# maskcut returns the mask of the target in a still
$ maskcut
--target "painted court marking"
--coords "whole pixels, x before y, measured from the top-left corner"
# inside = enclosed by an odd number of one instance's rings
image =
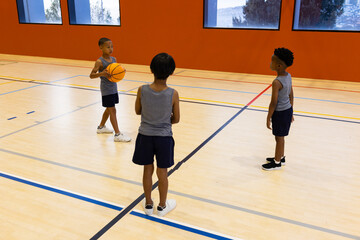
[[[48,84],[60,81],[62,81],[77,77],[80,75],[76,75],[74,76],[73,76],[56,80],[50,81],[41,81],[37,80],[25,79],[25,81],[32,82],[34,81],[39,82],[45,82],[45,84]],[[0,96],[5,95],[16,92],[37,87],[41,86],[43,85],[35,85],[33,86],[28,87],[20,89],[19,89],[12,91],[4,93],[1,93]],[[0,79],[9,80],[22,80],[20,79],[15,79],[7,78],[0,76]]]
[[[25,79],[16,79],[8,78],[14,81],[25,81],[29,83],[49,85],[52,86],[65,87],[78,89],[87,90],[99,91],[100,90],[96,87],[83,85],[71,84],[62,85],[54,84],[48,80],[47,82],[43,81],[37,82],[37,80]],[[360,118],[351,117],[328,114],[299,111],[294,111],[294,113],[300,113],[305,114],[325,116],[329,117],[342,118],[354,120],[360,120]],[[227,102],[211,100],[180,97],[181,101],[182,99],[193,100],[187,102],[202,101],[209,102],[213,103],[228,104],[232,105],[245,106],[242,104]],[[345,102],[322,99],[296,97],[294,98],[316,101],[329,102],[343,104],[356,105],[360,105],[360,103]],[[202,89],[214,90],[223,91],[228,91],[241,93],[254,94],[258,93],[224,89],[206,88]],[[187,86],[179,85],[169,84],[169,86],[173,86],[193,88],[202,88],[202,87],[191,86]],[[149,82],[144,81],[132,80],[128,80],[124,79],[123,81],[149,83]],[[77,75],[69,78],[69,79],[77,77],[87,77],[84,75]],[[129,90],[124,91],[120,90],[119,92],[130,92],[138,88],[136,88]],[[250,106],[257,108],[267,108],[269,107],[255,106]],[[16,90],[19,91],[29,89],[27,88]],[[262,94],[270,96],[272,94]],[[8,93],[4,93],[0,95],[7,94]],[[326,117],[321,119],[327,119]],[[333,119],[328,118],[332,121]],[[59,79],[55,81],[60,81]],[[17,91],[12,91],[11,93]],[[208,105],[213,105],[212,103]],[[313,118],[318,118],[317,116]],[[1,80],[1,75],[0,78]],[[137,92],[132,92],[135,93]]]
[[[245,81],[241,80],[227,79],[216,78],[202,77],[193,76],[177,75],[173,75],[177,77],[181,77],[196,78],[206,80],[214,80],[218,81],[237,82],[242,83],[257,84],[266,85],[269,83],[264,83]],[[52,63],[38,62],[26,61],[22,61],[6,60],[0,59],[0,61],[5,61],[19,63],[30,63],[34,64],[47,65],[60,66],[74,68],[81,68],[92,69],[92,67],[84,66],[78,66],[62,64]],[[338,91],[347,92],[360,93],[360,91],[344,89],[328,88],[315,87],[307,86],[301,86],[293,85],[293,87],[302,88],[316,89],[323,90]],[[127,70],[127,72],[139,73],[146,74],[153,74],[150,72],[130,71]],[[245,76],[254,76],[257,74],[242,74]],[[266,77],[270,77],[273,75],[261,75]],[[185,70],[189,72],[189,69]]]
[[[181,161],[176,164],[174,168],[171,169],[168,173],[168,177],[170,177],[172,173],[180,168],[180,166],[186,162],[204,146],[212,139],[221,131],[247,108],[257,99],[273,85],[270,85],[266,88],[247,104],[232,117],[225,123],[216,131],[202,143],[188,155]],[[91,240],[98,239],[114,225],[127,214],[138,204],[140,203],[142,199],[144,199],[145,195],[144,193],[141,195],[127,207],[124,210],[105,226],[92,237]],[[158,185],[158,180],[154,185],[153,183],[152,190],[154,190]]]
[[[347,236],[351,238],[358,239],[359,239],[359,237],[347,234],[343,235],[340,235],[343,233],[337,235],[343,236]],[[261,111],[265,111],[263,110],[259,110],[247,108],[248,110]],[[327,118],[315,117],[314,118],[324,119],[328,120]],[[349,91],[345,90],[345,91],[350,92],[358,92],[356,91]],[[301,116],[308,117],[310,116],[298,115]],[[327,90],[335,90],[333,89],[324,89]],[[324,229],[328,231],[325,232],[329,232],[328,229]],[[336,231],[334,231],[336,235],[338,232],[336,234]],[[338,102],[341,103],[345,103],[343,102]],[[345,122],[349,122],[351,121],[347,121]],[[268,94],[263,94],[266,95]],[[357,105],[359,104],[354,104]],[[246,106],[249,107],[251,106]],[[343,120],[338,120],[341,121]],[[319,89],[321,89],[320,87]],[[339,91],[341,91],[340,89]],[[311,100],[313,100],[312,98]],[[316,100],[315,98],[314,100]],[[237,108],[239,108],[238,106]],[[321,99],[320,100],[321,102]]]
[[[73,192],[41,183],[17,176],[0,171],[0,176],[4,178],[29,185],[35,187],[77,199],[115,210],[120,211],[124,208],[122,206],[102,200],[91,197]],[[187,224],[182,223],[177,221],[166,218],[160,218],[156,216],[148,216],[140,211],[134,210],[129,214],[139,217],[155,222],[172,227],[210,238],[224,240],[239,239],[233,237],[212,231]]]
[[[169,190],[169,193],[191,199],[218,206],[243,212],[254,215],[263,217],[298,226],[323,232],[337,235],[350,238],[351,239],[360,239],[359,237],[346,233],[335,230],[322,227],[282,217],[265,213],[251,209],[244,208],[238,206],[216,201],[215,200],[203,198],[198,196],[190,195],[185,193]],[[142,187],[142,183],[118,177],[80,168],[73,166],[44,159],[32,156],[27,155],[20,153],[0,148],[0,151],[10,154],[42,162],[53,165],[85,173],[92,175],[103,177],[123,182],[137,186]],[[252,110],[248,108],[247,110]]]
[[[1,139],[14,134],[50,121],[69,114],[99,103],[99,101],[91,104],[89,104],[83,107],[80,107],[72,111],[62,114],[41,122],[37,122],[34,124],[11,133],[0,136],[0,140]],[[213,105],[215,106],[230,107],[222,104],[225,104],[244,106],[244,104],[238,104],[226,102],[215,101],[211,100],[201,99],[185,98],[181,97],[181,102],[187,102],[200,104]],[[302,114],[293,114],[299,116],[317,118],[317,119],[330,120],[346,122],[351,123],[359,123],[354,121],[349,121],[331,118],[319,117],[302,115],[305,114],[314,114],[324,116],[349,119],[356,120],[360,120],[360,118],[356,118],[350,117],[325,114],[308,112],[304,112],[294,111],[294,113],[304,113]],[[128,93],[138,88],[136,87],[128,90],[120,91],[125,93],[122,94],[133,95]],[[58,85],[51,83],[35,83],[38,84],[43,84],[64,87],[69,87],[71,86],[66,86]],[[87,90],[100,91],[96,89],[88,89],[79,87],[70,87],[72,88]],[[199,101],[212,102],[217,103],[221,103],[219,104],[207,103],[197,102]],[[18,117],[11,117],[6,120],[12,120]],[[253,106],[251,107],[264,108],[266,107]],[[77,75],[69,78],[73,78],[82,75]],[[27,88],[16,90],[18,91],[28,89]],[[34,111],[27,113],[30,114],[36,111]],[[60,81],[59,79],[54,81]],[[188,100],[182,100],[184,99],[190,99]],[[254,109],[248,109],[251,110],[256,110]],[[234,108],[239,108],[238,106]]]

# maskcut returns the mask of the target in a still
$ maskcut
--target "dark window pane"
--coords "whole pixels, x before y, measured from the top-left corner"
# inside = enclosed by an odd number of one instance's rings
[[[34,23],[55,24],[60,24],[62,23],[60,3],[60,0],[17,0],[17,4],[20,23]]]
[[[360,31],[360,0],[296,0],[294,19],[294,24],[293,28],[296,30],[306,30],[351,31]]]
[[[272,29],[278,29],[279,27],[281,3],[281,0],[205,0],[204,19],[204,27],[221,28],[239,28]]]
[[[71,24],[79,24],[100,25],[120,25],[120,9],[119,0],[68,0],[69,6],[69,15]]]

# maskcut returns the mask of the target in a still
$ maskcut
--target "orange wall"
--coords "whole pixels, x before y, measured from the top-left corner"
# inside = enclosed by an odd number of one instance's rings
[[[273,74],[269,68],[270,59],[274,48],[283,46],[293,50],[295,57],[294,65],[289,70],[294,77],[354,81],[360,81],[360,33],[342,32],[313,32],[291,31],[294,5],[294,0],[283,0],[282,7],[280,31],[254,30],[210,29],[203,29],[203,0],[184,0],[180,1],[158,0],[121,0],[121,27],[81,26],[69,25],[67,9],[67,0],[61,0],[63,25],[19,24],[15,0],[11,1],[0,1],[0,53],[50,57],[87,60],[95,60],[101,55],[96,43],[100,37],[107,36],[113,40],[115,51],[113,55],[118,58],[118,62],[140,64],[148,64],[157,52],[167,52],[173,56],[178,67],[198,69],[216,70],[246,73]]]

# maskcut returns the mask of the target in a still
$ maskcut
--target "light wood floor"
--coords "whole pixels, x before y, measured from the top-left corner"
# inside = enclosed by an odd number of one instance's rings
[[[178,69],[167,83],[178,91],[181,99],[181,119],[179,124],[173,126],[176,164],[195,150],[195,154],[169,177],[169,197],[177,200],[178,206],[162,220],[145,217],[139,204],[100,237],[100,239],[296,239],[360,239],[360,83],[293,78],[295,98],[295,121],[286,140],[286,164],[281,171],[266,172],[260,169],[266,157],[273,156],[274,138],[265,123],[271,90],[262,93],[271,83],[275,76],[270,76]],[[99,79],[88,78],[94,62],[7,55],[0,55],[0,239],[90,239],[119,214],[122,207],[127,207],[142,194],[142,168],[131,162],[135,142],[114,144],[112,135],[96,135],[96,129],[103,111],[99,89]],[[126,78],[119,83],[120,103],[116,106],[120,129],[135,140],[140,121],[134,110],[136,88],[153,80],[148,66],[123,64],[127,70]],[[155,189],[153,199],[158,203],[158,193]],[[246,107],[231,122],[226,122]]]

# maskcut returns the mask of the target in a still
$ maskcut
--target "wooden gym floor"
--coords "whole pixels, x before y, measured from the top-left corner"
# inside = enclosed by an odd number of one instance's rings
[[[90,239],[98,233],[102,234],[100,239],[325,239],[360,239],[360,83],[293,78],[295,98],[295,121],[286,140],[286,164],[281,171],[264,172],[261,168],[265,158],[273,155],[275,143],[271,131],[266,129],[265,121],[271,92],[269,87],[275,76],[271,76],[179,69],[169,79],[168,84],[178,90],[181,100],[181,119],[179,124],[173,126],[175,145],[175,163],[186,160],[169,178],[169,197],[178,200],[176,209],[163,218],[145,216],[139,204],[108,229],[104,228],[125,208],[132,204],[142,193],[142,168],[131,162],[140,118],[134,111],[136,89],[141,85],[153,81],[148,66],[123,64],[127,70],[126,78],[119,83],[120,102],[117,106],[119,128],[134,139],[129,143],[113,143],[113,135],[96,135],[96,128],[103,112],[99,89],[99,79],[92,80],[88,77],[94,62],[19,56],[0,54],[0,230],[0,239]],[[158,191],[154,190],[153,198],[158,204]]]

